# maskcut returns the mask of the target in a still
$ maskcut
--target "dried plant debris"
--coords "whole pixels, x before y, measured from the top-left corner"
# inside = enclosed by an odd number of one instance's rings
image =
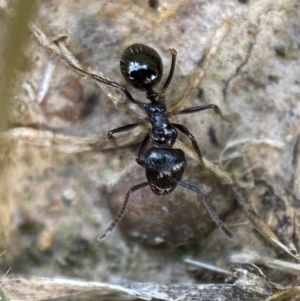
[[[291,249],[292,248],[289,248],[280,242],[276,240],[273,237],[272,239],[274,242],[276,244],[285,252],[295,259],[299,264],[300,260],[300,255],[295,248]]]
[[[25,300],[37,301],[40,300],[105,300],[109,301],[112,300],[152,300],[156,299],[161,300],[167,300],[162,294],[149,292],[141,293],[137,290],[127,288],[122,286],[93,282],[86,282],[74,280],[60,279],[32,278],[25,278],[20,277],[16,278],[9,278],[4,281],[2,285],[2,289],[10,301]]]
[[[284,273],[291,274],[298,276],[300,276],[300,267],[299,263],[293,263],[280,260],[258,255],[260,254],[256,254],[253,252],[251,253],[247,252],[249,253],[232,254],[230,259],[232,263],[237,263],[241,264],[246,263],[252,263],[261,265]]]
[[[291,288],[287,288],[267,298],[265,301],[298,301],[300,297],[300,287],[289,287]]]
[[[78,61],[72,54],[66,46],[65,43],[67,36],[65,35],[61,35],[54,38],[50,41],[47,37],[35,24],[31,24],[30,28],[32,32],[35,36],[40,44],[52,53],[60,57],[60,59],[67,63],[75,72],[79,72],[79,74],[85,76],[85,73],[82,73],[78,70],[83,69]],[[100,87],[110,98],[114,103],[117,106],[121,104],[126,102],[125,96],[115,89],[106,85],[101,83],[90,76],[89,79],[94,83]],[[86,72],[90,74],[94,74],[98,76],[103,76],[103,74],[90,68]]]
[[[278,300],[284,299],[266,299],[272,296],[294,296],[299,288],[287,289],[282,289],[269,282],[259,269],[253,265],[246,268],[239,268],[234,271],[234,280],[233,284],[209,284],[193,285],[183,284],[163,285],[155,283],[133,283],[124,286],[112,285],[96,282],[86,282],[62,279],[50,279],[34,277],[16,277],[11,276],[3,279],[1,288],[7,299],[11,301],[28,300],[34,301],[45,300],[82,300],[103,300],[107,301],[114,300],[168,300],[172,301],[179,300],[184,300],[188,301],[197,300],[215,300],[232,301],[245,300],[249,301]]]

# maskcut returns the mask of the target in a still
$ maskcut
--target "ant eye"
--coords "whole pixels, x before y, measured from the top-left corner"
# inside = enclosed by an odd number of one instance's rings
[[[120,68],[123,75],[127,82],[132,86],[137,89],[142,90],[148,90],[152,88],[160,82],[163,72],[163,68],[162,61],[158,53],[152,48],[148,46],[141,44],[134,44],[125,49],[122,55],[120,63]]]

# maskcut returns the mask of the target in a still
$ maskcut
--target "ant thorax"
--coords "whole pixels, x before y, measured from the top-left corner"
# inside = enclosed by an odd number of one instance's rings
[[[171,148],[175,142],[178,135],[176,128],[169,122],[167,109],[164,103],[158,102],[153,103],[144,104],[143,108],[148,116],[147,120],[151,123],[152,127],[149,134],[150,141],[158,147],[165,148]]]

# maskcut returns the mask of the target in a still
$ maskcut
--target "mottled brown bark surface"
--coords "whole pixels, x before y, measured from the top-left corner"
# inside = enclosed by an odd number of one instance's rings
[[[10,118],[11,129],[2,134],[1,153],[0,250],[6,252],[0,257],[2,274],[11,268],[10,273],[53,278],[60,277],[131,286],[133,282],[156,283],[169,299],[187,298],[186,287],[180,291],[180,284],[211,283],[223,284],[228,276],[184,264],[182,258],[191,257],[230,271],[234,264],[254,262],[260,266],[268,279],[284,286],[299,284],[299,267],[285,265],[297,262],[269,238],[275,238],[288,248],[296,259],[300,248],[299,225],[300,190],[300,8],[297,0],[267,1],[194,1],[181,0],[152,3],[145,1],[38,1],[35,14],[31,21],[46,35],[48,46],[42,45],[32,32],[28,35],[17,76]],[[210,219],[197,195],[178,187],[170,196],[158,198],[147,187],[133,194],[123,220],[111,236],[101,243],[96,240],[117,213],[129,188],[145,180],[144,170],[134,162],[137,147],[148,129],[143,127],[117,135],[118,150],[106,137],[107,131],[129,123],[137,122],[144,116],[117,91],[84,79],[62,61],[61,48],[65,45],[86,70],[90,67],[117,82],[125,84],[118,67],[121,51],[132,43],[144,43],[156,49],[163,58],[165,79],[170,67],[169,47],[175,48],[178,53],[175,75],[166,95],[169,110],[213,103],[221,108],[224,118],[209,111],[172,118],[176,122],[181,122],[193,133],[206,160],[206,169],[201,169],[191,150],[190,141],[181,135],[179,139],[189,159],[184,181],[199,187],[207,196],[212,205],[234,234],[234,241],[229,241]],[[0,25],[1,52],[7,35],[16,33],[6,31],[8,22],[16,13],[13,4],[0,1]],[[135,98],[144,100],[144,94],[131,90]],[[178,295],[173,288],[162,285],[177,283]],[[248,299],[225,297],[219,300],[252,300]],[[234,280],[230,281],[227,289],[234,290]],[[241,261],[233,255],[246,255]],[[256,300],[267,300],[267,294]]]

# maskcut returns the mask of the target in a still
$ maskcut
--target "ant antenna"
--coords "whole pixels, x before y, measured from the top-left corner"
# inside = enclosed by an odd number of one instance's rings
[[[103,234],[98,236],[97,241],[100,241],[104,239],[110,234],[120,221],[124,215],[129,198],[130,194],[135,191],[149,185],[149,182],[143,182],[145,183],[141,183],[130,188],[126,194],[126,195],[121,208],[119,212],[116,217],[115,217],[111,223],[104,232]]]

